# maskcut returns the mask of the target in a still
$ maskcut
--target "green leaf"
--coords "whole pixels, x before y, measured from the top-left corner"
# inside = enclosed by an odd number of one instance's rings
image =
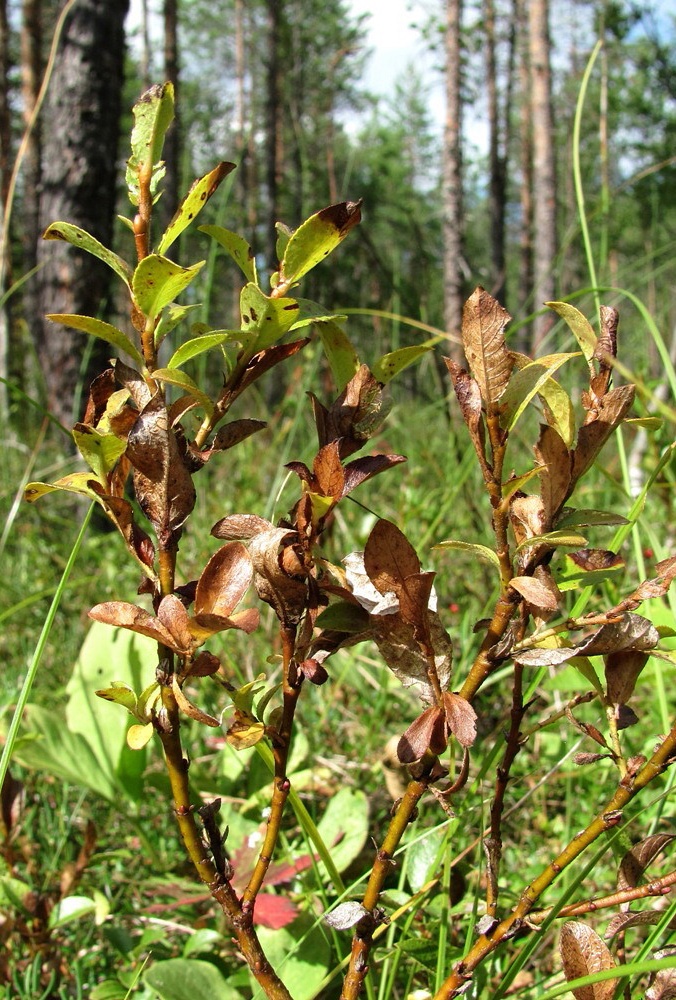
[[[582,526],[611,525],[629,524],[629,521],[624,516],[611,512],[581,508],[568,511],[558,520],[557,529]]]
[[[544,304],[557,313],[567,324],[578,342],[586,360],[590,362],[593,357],[597,342],[597,337],[591,325],[587,319],[577,308],[566,302],[549,301]]]
[[[575,439],[576,428],[574,407],[568,394],[557,381],[549,379],[540,388],[538,394],[546,406],[549,412],[548,421],[557,431],[568,448],[571,448]]]
[[[567,530],[549,532],[526,539],[517,547],[516,552],[519,552],[531,546],[544,544],[556,547],[566,547],[579,548],[587,546],[587,539],[583,536]]]
[[[155,345],[158,346],[171,331],[191,312],[200,308],[200,304],[181,305],[171,302],[164,309],[155,330]]]
[[[256,353],[272,345],[288,332],[298,317],[299,303],[293,298],[269,298],[255,284],[249,283],[241,290],[240,305],[242,320],[242,331],[251,336],[253,341],[252,348]]]
[[[308,915],[302,915],[287,927],[277,930],[262,927],[258,929],[258,936],[266,956],[278,973],[294,1000],[311,1000],[324,994],[318,992],[325,977],[331,961],[331,947],[329,941],[321,928],[313,926],[316,920]],[[252,980],[253,996],[256,1000],[261,1000],[265,996]]]
[[[507,499],[529,482],[534,477],[542,472],[543,466],[535,466],[522,475],[509,479],[502,484],[501,494],[503,499]]]
[[[133,689],[126,683],[117,681],[113,681],[109,688],[97,690],[95,694],[99,697],[105,700],[113,703],[122,705],[130,714],[136,716],[137,712],[137,697]]]
[[[129,355],[139,366],[143,366],[144,361],[140,352],[123,332],[110,324],[96,318],[72,314],[47,314],[46,318],[53,322],[57,322],[69,327],[99,338],[111,344]]]
[[[52,484],[40,482],[32,482],[27,484],[24,491],[24,500],[31,503],[54,491],[62,491],[84,496],[98,502],[100,498],[99,493],[92,487],[98,484],[90,473],[80,472],[63,477]]]
[[[225,177],[235,168],[235,164],[223,161],[211,171],[195,181],[164,233],[158,247],[158,253],[163,255],[199,213],[218,188]]]
[[[25,909],[26,897],[32,896],[32,891],[31,886],[21,880],[5,875],[0,876],[0,877],[0,908],[6,909],[11,906],[20,909]]]
[[[476,543],[469,543],[459,540],[451,540],[445,540],[433,546],[436,549],[455,549],[467,552],[474,555],[478,558],[493,565],[500,572],[500,563],[497,555],[495,551],[486,546]]]
[[[346,314],[334,313],[328,313],[325,307],[309,299],[297,298],[300,309],[299,314],[296,321],[290,329],[294,331],[316,324],[318,325],[330,322],[344,322],[347,318]]]
[[[199,232],[203,232],[215,239],[229,254],[242,271],[248,282],[258,285],[254,256],[250,246],[245,238],[231,231],[217,225],[206,225],[199,227]]]
[[[330,206],[307,219],[291,236],[286,246],[280,269],[280,282],[289,285],[296,282],[319,263],[340,244],[352,227],[359,222],[361,215],[360,208],[361,202],[349,202]]]
[[[317,618],[315,624],[318,628],[341,632],[358,633],[367,628],[369,621],[368,612],[360,606],[346,601],[339,601],[328,606]]]
[[[214,405],[210,398],[205,394],[187,374],[179,370],[166,368],[168,369],[156,369],[153,373],[153,377],[163,382],[176,386],[197,400],[209,416],[213,413]]]
[[[450,821],[450,831],[445,827],[429,830],[425,835],[413,842],[407,852],[406,876],[410,887],[414,893],[419,891],[427,882],[438,874],[437,870],[442,858],[442,848],[457,827],[459,822],[456,818]]]
[[[52,910],[49,916],[48,926],[50,930],[54,930],[82,917],[95,913],[97,909],[97,904],[93,899],[83,896],[69,896],[59,901]]]
[[[580,356],[578,351],[574,353],[550,355],[530,362],[512,375],[507,388],[500,401],[501,423],[508,430],[512,429],[532,399],[552,377],[555,372],[570,359]]]
[[[161,86],[155,85],[142,95],[133,108],[134,122],[131,137],[131,156],[127,162],[126,179],[130,201],[134,205],[138,205],[140,191],[139,174],[143,172],[151,175],[150,188],[153,195],[165,171],[161,159],[165,136],[174,114],[174,92],[172,83],[168,82]]]
[[[355,350],[346,334],[336,321],[325,321],[318,325],[317,331],[329,364],[337,389],[341,392],[360,367],[359,359]]]
[[[100,483],[105,487],[107,486],[108,475],[126,449],[126,441],[110,433],[104,433],[85,424],[79,424],[72,430],[72,435],[79,452],[97,477]]]
[[[160,1000],[195,1000],[195,998],[209,998],[209,1000],[241,1000],[242,994],[229,984],[228,980],[215,964],[205,961],[196,959],[175,958],[155,963],[142,975],[144,984],[153,991]]]
[[[101,260],[108,266],[128,285],[133,271],[128,263],[90,234],[79,227],[69,223],[61,222],[54,222],[42,233],[42,238],[46,240],[59,240],[64,241],[87,252]]]
[[[372,373],[378,381],[385,384],[392,380],[399,372],[405,369],[431,350],[443,338],[435,337],[420,345],[405,347],[384,355],[372,366]]]
[[[134,273],[132,281],[132,290],[139,309],[151,320],[155,319],[165,306],[169,305],[194,279],[206,261],[201,261],[187,268],[182,267],[168,258],[155,254],[150,254],[139,263]]]
[[[369,830],[368,815],[368,800],[363,790],[343,787],[330,798],[328,805],[317,828],[320,836],[324,843],[330,846],[332,861],[339,872],[344,872],[360,853],[367,839]]]
[[[226,342],[234,339],[239,335],[238,331],[220,331],[206,334],[190,339],[179,346],[167,363],[167,369],[179,368],[189,360]]]

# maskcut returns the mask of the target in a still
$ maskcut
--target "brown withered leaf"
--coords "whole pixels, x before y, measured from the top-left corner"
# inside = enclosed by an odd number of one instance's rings
[[[364,552],[364,565],[369,578],[378,591],[382,594],[392,592],[399,596],[404,588],[406,578],[420,573],[420,562],[415,550],[406,537],[390,520],[380,519],[376,523],[367,541]]]
[[[296,532],[283,528],[271,527],[267,530],[259,533],[252,538],[249,547],[249,552],[254,570],[254,582],[259,598],[272,606],[277,616],[285,625],[294,625],[299,622],[306,607],[308,593],[306,583],[295,579],[286,573],[280,564],[280,546],[285,542],[291,543],[297,539]]]
[[[189,620],[189,628],[196,646],[208,640],[213,635],[224,630],[236,629],[249,634],[257,629],[259,622],[259,613],[257,609],[250,608],[233,614],[227,617],[206,613],[197,614]]]
[[[125,602],[112,601],[99,604],[93,607],[89,612],[89,617],[96,621],[130,630],[149,637],[180,654],[182,650],[170,632],[159,620],[143,609],[135,605]]]
[[[623,558],[615,552],[608,550],[584,548],[570,553],[568,553],[568,557],[582,570],[590,572],[600,570],[605,570],[614,567],[622,566],[624,562]]]
[[[675,835],[663,834],[657,834],[645,838],[635,845],[624,855],[618,869],[617,882],[618,891],[630,888],[636,888],[640,883],[648,866],[662,853],[664,849],[676,839]]]
[[[535,577],[521,576],[511,578],[510,587],[518,592],[534,608],[546,611],[554,611],[559,607],[555,592]]]
[[[342,497],[345,484],[345,475],[339,453],[339,442],[333,441],[321,448],[315,457],[313,464],[313,491],[325,497],[330,497],[337,500]]]
[[[157,616],[160,622],[169,630],[178,646],[182,649],[188,651],[192,645],[192,637],[189,627],[189,616],[184,605],[178,596],[172,594],[164,597],[157,608]]]
[[[175,673],[172,677],[172,687],[176,701],[179,707],[187,716],[212,728],[218,728],[220,724],[219,720],[201,710],[191,702],[189,700],[178,683]]]
[[[397,748],[397,753],[399,760],[402,764],[411,764],[420,759],[428,750],[437,755],[442,754],[446,748],[447,742],[446,720],[443,712],[436,706],[431,706],[424,711],[408,728],[399,741]]]
[[[8,768],[0,792],[0,801],[2,822],[8,841],[18,823],[25,804],[25,788],[23,783],[14,777]]]
[[[253,419],[240,419],[228,423],[222,426],[218,431],[214,440],[211,450],[216,451],[228,450],[253,434],[258,432],[266,427],[267,423],[264,421]]]
[[[97,426],[106,409],[109,398],[117,389],[114,369],[111,367],[103,372],[91,382],[88,399],[82,423],[93,427]]]
[[[360,484],[378,474],[407,460],[405,456],[394,454],[378,454],[357,459],[347,464],[344,469],[345,477],[343,496],[347,495]]]
[[[443,358],[450,374],[457,399],[474,447],[480,458],[485,458],[485,434],[482,416],[482,405],[481,392],[477,382],[461,365],[449,358]]]
[[[130,553],[140,562],[145,573],[155,580],[155,574],[149,571],[153,568],[155,552],[154,547],[147,533],[135,522],[133,508],[130,502],[122,497],[102,494],[99,501],[107,515],[121,534]]]
[[[662,918],[663,914],[661,910],[645,910],[633,912],[626,911],[618,914],[612,918],[605,930],[604,937],[606,941],[611,941],[619,933],[623,932],[632,927],[655,924]]]
[[[211,534],[217,538],[228,540],[250,540],[258,534],[273,527],[267,520],[252,514],[233,514],[225,517],[217,522],[211,530]]]
[[[445,692],[443,698],[447,727],[463,747],[471,747],[475,741],[477,733],[476,727],[477,715],[469,701],[454,692]]]
[[[606,655],[624,650],[637,650],[648,651],[654,648],[659,640],[659,633],[649,620],[633,613],[623,613],[617,621],[602,626],[581,641],[568,647],[546,648],[533,648],[514,653],[514,658],[524,665],[535,666],[555,666],[565,662],[576,656]]]
[[[643,601],[664,596],[676,576],[676,557],[672,557],[658,563],[656,566],[659,576],[642,582],[636,590],[617,606],[617,610],[635,610]]]
[[[514,363],[513,357],[506,347],[504,331],[512,316],[482,287],[477,287],[465,304],[463,311],[462,336],[465,353],[471,370],[479,386],[487,413],[494,412],[499,401],[507,386]]]
[[[417,642],[413,626],[403,620],[400,614],[387,613],[380,615],[371,615],[372,636],[383,659],[404,687],[415,686],[423,704],[434,704],[435,694],[428,677],[428,659]],[[452,643],[436,612],[429,610],[428,615],[431,644],[436,672],[442,690],[448,686],[452,665]]]
[[[676,996],[676,948],[672,947],[657,950],[652,954],[655,959],[671,958],[674,964],[658,971],[645,994],[645,1000],[674,1000]],[[673,931],[674,925],[674,920],[668,925]]]
[[[212,676],[217,672],[221,665],[220,660],[213,654],[206,650],[202,650],[194,659],[190,664],[188,673],[192,677],[197,677]]]
[[[115,378],[119,385],[127,389],[136,409],[140,412],[149,402],[152,394],[144,378],[139,372],[127,365],[119,359],[115,359],[113,363],[115,374]]]
[[[219,549],[209,560],[198,581],[195,597],[195,614],[211,614],[226,618],[230,616],[245,594],[253,579],[253,568],[251,559],[245,546],[240,542],[230,542]]]
[[[266,372],[296,353],[309,343],[309,337],[285,344],[277,344],[262,351],[252,357],[235,391],[234,395],[239,395]]]
[[[590,926],[578,921],[568,921],[562,926],[560,940],[560,950],[564,971],[568,982],[598,972],[615,968],[615,962],[608,948],[596,932]],[[572,990],[576,1000],[612,1000],[618,980],[613,979],[578,988]]]
[[[570,492],[571,486],[572,454],[559,434],[552,426],[541,425],[539,438],[534,448],[536,459],[543,467],[540,473],[541,493],[544,511],[543,520],[549,530],[554,524]]]
[[[419,573],[406,577],[402,588],[399,593],[399,606],[402,619],[413,626],[415,638],[424,648],[431,648],[431,642],[429,612],[429,606],[433,583],[436,574],[432,572]]]
[[[631,384],[621,386],[610,391],[601,399],[597,408],[586,416],[593,416],[589,423],[585,422],[579,431],[576,447],[573,454],[572,480],[574,484],[592,465],[603,446],[613,431],[619,426],[631,407],[635,393],[635,387]]]
[[[134,468],[134,485],[136,496],[144,513],[152,523],[159,538],[163,543],[167,543],[181,526],[194,507],[196,496],[192,479],[180,450],[176,436],[169,424],[169,418],[162,396],[158,392],[143,409],[129,434],[126,454]]]
[[[340,456],[342,460],[361,448],[377,429],[387,412],[383,386],[372,374],[366,365],[362,365],[346,385],[344,390],[329,409],[323,406],[312,393],[310,393],[320,447],[336,440],[340,441]]]
[[[638,678],[649,658],[648,653],[633,649],[612,653],[605,657],[605,675],[607,686],[607,696],[610,703],[617,706],[627,704],[632,695]]]

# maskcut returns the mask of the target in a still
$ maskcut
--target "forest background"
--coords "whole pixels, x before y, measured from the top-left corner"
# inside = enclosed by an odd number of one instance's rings
[[[429,2],[414,9],[427,69],[408,66],[390,94],[371,94],[365,84],[365,20],[340,0],[143,0],[132,23],[124,0],[3,0],[0,4],[0,191],[4,214],[0,250],[0,418],[7,456],[1,499],[8,516],[0,545],[10,591],[0,645],[7,667],[0,688],[3,703],[12,703],[25,672],[78,510],[18,509],[16,484],[75,467],[67,428],[80,418],[91,376],[103,368],[111,350],[43,319],[46,312],[97,315],[124,328],[130,323],[103,266],[61,242],[40,239],[50,222],[66,219],[113,246],[127,235],[118,221],[132,105],[152,83],[171,80],[177,95],[177,120],[165,146],[167,179],[159,210],[165,224],[192,181],[223,158],[238,164],[200,219],[238,231],[256,248],[259,271],[271,271],[279,219],[292,228],[316,210],[344,199],[362,199],[363,221],[341,248],[339,261],[309,275],[305,295],[349,313],[349,334],[367,360],[443,332],[440,353],[458,357],[462,304],[476,284],[483,284],[513,314],[509,345],[528,352],[563,350],[542,302],[568,298],[593,317],[596,289],[621,312],[621,359],[648,394],[665,395],[664,362],[655,339],[646,335],[646,310],[674,356],[676,349],[675,257],[676,209],[676,18],[667,3],[507,0]],[[36,699],[59,707],[86,628],[82,589],[96,587],[98,600],[114,590],[116,567],[103,564],[66,599],[36,686]],[[187,231],[177,243],[179,260],[210,257],[191,289],[198,323],[237,324],[239,283],[198,233]],[[432,355],[406,372],[396,392],[445,433],[450,416],[440,399],[450,393],[445,370]],[[418,540],[438,537],[437,511],[422,508],[423,470],[440,457],[408,427],[408,436],[421,450],[402,494],[383,495],[383,513],[396,511],[402,496],[422,504],[413,512]],[[290,419],[299,381],[268,384],[262,404],[279,423]],[[437,73],[446,97],[443,127],[430,111],[427,89],[430,73]],[[651,444],[637,435],[636,466],[665,443],[668,427]],[[661,491],[660,522],[673,524],[672,490]],[[460,515],[480,530],[470,486]],[[36,817],[36,838],[50,843],[49,817]],[[323,718],[327,752],[340,742]],[[172,856],[171,834],[161,833],[163,856]],[[451,614],[457,613],[456,594],[443,595]],[[42,560],[29,554],[38,534]],[[66,788],[64,802],[80,795]]]

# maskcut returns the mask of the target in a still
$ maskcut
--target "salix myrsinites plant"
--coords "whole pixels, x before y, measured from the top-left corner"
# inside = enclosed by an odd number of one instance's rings
[[[203,226],[243,272],[238,329],[190,329],[192,306],[175,302],[197,277],[203,262],[183,266],[166,255],[234,166],[224,162],[197,180],[154,246],[150,222],[163,173],[162,144],[174,110],[172,88],[152,88],[137,104],[126,181],[135,216],[129,223],[136,257],[134,265],[68,222],[54,222],[44,234],[88,251],[111,267],[128,292],[131,334],[90,316],[52,315],[51,319],[109,342],[124,356],[94,381],[83,419],[72,432],[88,470],[26,488],[29,502],[55,489],[83,495],[101,506],[142,574],[138,599],[96,604],[91,619],[140,634],[157,643],[157,669],[140,691],[112,679],[98,694],[131,714],[128,746],[142,749],[154,736],[162,748],[180,834],[196,872],[224,913],[242,957],[268,998],[291,996],[262,951],[253,910],[274,856],[290,791],[289,758],[296,708],[305,684],[325,684],[334,652],[370,640],[393,675],[420,697],[419,715],[402,723],[397,757],[410,773],[359,899],[342,900],[324,918],[333,931],[351,931],[352,944],[341,996],[358,997],[389,912],[382,893],[396,853],[425,793],[433,792],[445,818],[464,792],[478,747],[475,699],[487,680],[508,666],[501,688],[510,719],[494,777],[485,843],[486,868],[475,904],[484,910],[473,941],[438,964],[436,998],[464,993],[477,968],[518,932],[537,927],[548,914],[536,908],[543,893],[589,846],[622,821],[624,807],[676,759],[676,727],[656,737],[651,755],[628,751],[625,733],[636,717],[629,703],[648,657],[661,655],[658,629],[636,611],[646,599],[664,596],[676,572],[676,559],[658,565],[655,576],[609,606],[601,606],[602,584],[617,561],[614,552],[588,547],[586,534],[599,525],[631,526],[625,517],[573,506],[573,493],[633,404],[634,386],[611,387],[617,339],[617,312],[602,307],[599,334],[575,307],[551,302],[577,339],[581,351],[532,359],[508,350],[504,335],[510,316],[487,292],[478,288],[466,303],[461,334],[468,366],[446,362],[486,492],[494,546],[447,538],[438,549],[463,549],[488,568],[487,599],[498,590],[473,652],[456,658],[433,587],[434,581],[400,527],[378,518],[362,552],[350,552],[339,566],[322,555],[322,536],[338,504],[362,483],[406,461],[397,454],[358,454],[383,422],[387,382],[433,347],[430,342],[392,352],[366,367],[343,330],[339,317],[295,293],[305,275],[331,253],[361,219],[358,201],[329,206],[292,231],[280,226],[276,265],[265,289],[247,240],[219,226]],[[223,496],[224,515],[211,532],[221,543],[194,581],[180,583],[179,541],[196,502],[200,471],[208,462],[233,461],[237,446],[266,425],[254,416],[229,417],[231,409],[260,378],[299,353],[314,335],[320,340],[337,389],[333,400],[309,393],[318,444],[312,463],[289,463],[298,483],[297,501],[278,524],[238,507],[237,495]],[[613,769],[606,799],[568,844],[553,846],[551,860],[515,899],[504,900],[502,890],[503,819],[510,772],[530,733],[565,717],[592,742],[577,763]],[[266,744],[274,764],[266,832],[250,871],[233,873],[218,799],[199,804],[191,798],[185,719],[217,729],[221,721],[200,708],[192,690],[209,677],[233,704],[225,738],[236,750]],[[281,685],[238,684],[208,645],[212,637],[232,629],[249,635],[260,626],[256,598],[275,612],[281,652]],[[534,703],[525,696],[527,674],[566,663],[577,666],[583,690],[559,713],[533,724]],[[561,938],[567,978],[614,968],[615,959],[592,928],[570,920]],[[664,891],[668,878],[653,880],[651,894],[640,885],[644,870],[666,844],[647,838],[625,860],[619,903]],[[540,416],[532,463],[518,476],[510,472],[508,449],[518,420],[536,406]],[[584,598],[572,612],[552,569],[562,552],[572,552]],[[215,397],[185,372],[185,364],[208,350],[224,371]],[[586,371],[581,418],[555,375],[566,364]],[[604,730],[575,718],[575,708],[594,699],[602,708]],[[180,338],[164,366],[158,364],[158,349],[171,333]],[[577,903],[576,915],[600,907],[598,899]],[[331,844],[315,846],[330,866]]]

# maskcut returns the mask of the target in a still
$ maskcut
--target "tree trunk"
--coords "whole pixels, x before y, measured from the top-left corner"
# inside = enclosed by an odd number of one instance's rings
[[[179,91],[178,44],[178,21],[177,0],[164,0],[164,66],[165,80],[173,84],[175,101],[174,120],[167,134],[163,152],[166,168],[166,174],[164,184],[164,192],[161,202],[165,207],[161,215],[164,225],[168,224],[178,206],[180,194],[180,161],[181,139]]]
[[[43,118],[43,196],[41,200],[41,227],[53,221],[69,221],[88,231],[106,245],[110,245],[115,204],[121,87],[123,79],[124,23],[129,0],[79,0],[69,15],[61,38]],[[95,315],[105,307],[111,271],[98,260],[59,241],[47,241],[38,245],[38,300],[41,314],[47,312]],[[73,398],[81,377],[100,372],[111,350],[104,345],[102,353],[92,350],[89,365],[83,362],[86,338],[60,326],[42,322],[36,330],[37,349],[42,364],[50,409],[61,420],[69,423],[73,415]]]
[[[39,210],[41,191],[41,123],[39,119],[34,124],[29,137],[22,168],[25,194],[23,201],[21,242],[23,251],[23,270],[25,274],[37,265],[37,247],[41,231]],[[21,35],[21,67],[24,128],[28,128],[32,119],[42,80],[42,13],[40,0],[23,0],[23,15]],[[37,318],[36,304],[33,296],[27,295],[24,304],[25,316],[29,329],[34,329]]]
[[[0,0],[0,297],[4,295],[11,280],[11,264],[9,232],[5,231],[5,223],[11,168],[11,139],[9,89],[9,31],[6,0]],[[8,374],[9,313],[6,302],[0,309],[0,378],[6,379]],[[0,380],[0,415],[4,415],[6,408],[6,396],[5,383]]]
[[[556,298],[555,262],[557,247],[556,231],[555,142],[551,96],[550,46],[548,21],[549,13],[548,0],[529,0],[529,27],[531,74],[531,109],[533,136],[533,158],[534,284],[535,304],[538,308],[542,302]],[[544,314],[535,319],[534,342],[537,348],[553,324],[553,314]]]
[[[280,150],[281,136],[280,120],[281,110],[279,51],[278,47],[282,16],[282,0],[267,0],[267,27],[266,130],[266,182],[268,203],[266,259],[270,262],[270,270],[274,270],[276,266],[275,248],[276,242],[276,223],[278,219],[278,205],[281,162]]]
[[[520,93],[519,138],[521,176],[520,189],[519,264],[518,299],[519,312],[521,319],[533,309],[533,215],[532,188],[533,181],[532,160],[532,133],[530,91],[530,65],[526,0],[515,0],[515,17],[519,42],[519,87]],[[520,328],[518,339],[519,350],[529,353],[531,346],[531,331],[529,325]]]
[[[446,49],[446,116],[443,153],[443,194],[442,199],[444,250],[444,309],[446,330],[451,339],[448,344],[448,353],[458,361],[462,356],[460,337],[464,294],[463,281],[463,234],[462,156],[461,51],[461,28],[462,0],[447,0]]]

